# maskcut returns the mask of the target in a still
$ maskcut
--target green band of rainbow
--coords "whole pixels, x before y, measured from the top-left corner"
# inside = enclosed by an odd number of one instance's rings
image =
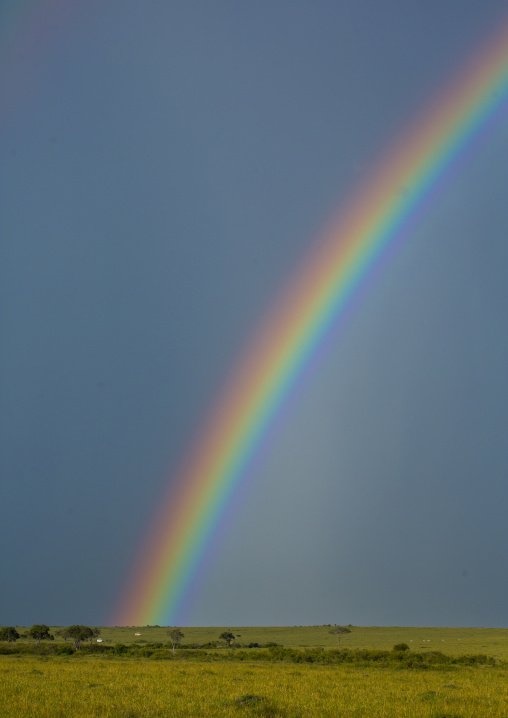
[[[447,170],[506,99],[508,92],[508,29],[506,23],[425,112],[418,121],[389,151],[375,169],[367,183],[355,194],[326,235],[314,245],[310,254],[285,289],[268,317],[254,336],[193,446],[169,494],[165,499],[136,563],[126,591],[114,619],[116,623],[135,625],[177,623],[180,608],[204,559],[210,539],[274,419],[309,362],[368,275],[414,217]]]

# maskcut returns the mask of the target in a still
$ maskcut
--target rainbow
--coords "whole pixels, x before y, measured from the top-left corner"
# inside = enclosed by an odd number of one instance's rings
[[[463,152],[486,127],[508,95],[508,26],[506,22],[429,106],[407,132],[391,146],[372,171],[366,183],[355,192],[322,238],[313,244],[311,251],[284,289],[269,314],[256,331],[193,445],[162,504],[136,561],[114,619],[118,625],[176,624],[183,604],[206,558],[208,546],[227,508],[246,475],[268,431],[303,374],[366,279],[414,222]]]

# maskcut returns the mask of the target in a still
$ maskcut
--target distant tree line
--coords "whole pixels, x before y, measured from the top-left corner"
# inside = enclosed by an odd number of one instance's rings
[[[38,648],[42,640],[54,640],[54,636],[50,632],[50,628],[44,624],[35,624],[24,633],[19,634],[15,627],[0,627],[0,641],[5,641],[12,643],[21,638],[25,638],[34,639]],[[91,645],[95,639],[99,636],[101,632],[100,628],[81,625],[74,625],[55,631],[55,635],[62,637],[66,642],[69,638],[73,640],[75,650],[80,649],[82,643],[88,639]]]
[[[258,646],[254,644],[241,647],[225,638],[202,645],[181,645],[183,633],[178,629],[182,635],[173,637],[173,641],[164,644],[160,642],[139,644],[135,643],[127,645],[120,643],[108,646],[103,643],[81,644],[91,638],[88,632],[80,629],[88,627],[78,626],[71,637],[74,645],[52,642],[48,635],[42,639],[40,627],[26,633],[41,645],[37,647],[20,642],[14,646],[15,637],[8,627],[0,628],[2,639],[8,643],[0,645],[0,654],[34,653],[46,655],[74,655],[78,646],[81,650],[77,652],[123,658],[140,658],[154,660],[191,660],[201,662],[259,662],[309,663],[331,665],[344,664],[354,666],[382,666],[412,669],[417,668],[423,669],[448,665],[487,666],[506,665],[501,661],[484,654],[472,654],[457,656],[446,655],[439,651],[413,652],[406,643],[395,644],[392,650],[336,648],[325,649],[321,646],[301,649],[272,645]],[[176,645],[180,647],[179,656],[175,656]],[[260,650],[245,650],[251,647]],[[48,641],[42,646],[41,641]]]
[[[204,644],[181,644],[185,634],[179,627],[170,627],[165,628],[169,639],[168,645],[161,642],[148,643],[144,640],[139,641],[143,646],[135,642],[128,645],[119,642],[113,646],[105,646],[102,641],[98,644],[93,642],[101,633],[101,629],[82,625],[74,625],[55,630],[53,636],[48,626],[44,624],[37,624],[20,634],[15,627],[0,627],[0,641],[5,641],[11,644],[19,639],[28,638],[34,640],[38,649],[42,650],[41,641],[54,641],[55,637],[63,639],[66,644],[68,640],[71,645],[64,645],[60,643],[42,652],[52,654],[70,654],[77,650],[84,650],[95,653],[107,653],[112,652],[119,656],[136,655],[151,657],[155,654],[166,658],[167,648],[171,648],[175,658],[177,646],[192,651],[203,649],[216,649],[225,648],[238,649],[243,646],[238,641],[241,637],[240,633],[236,635],[230,630],[222,631],[216,640],[209,641]],[[252,642],[242,647],[248,648],[273,648],[279,645],[273,641],[263,644]],[[20,645],[19,650],[13,648],[4,650],[0,649],[0,653],[24,652],[28,649]],[[83,646],[88,641],[91,647]]]

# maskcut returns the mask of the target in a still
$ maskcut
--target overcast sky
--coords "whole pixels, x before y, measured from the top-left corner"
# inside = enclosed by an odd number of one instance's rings
[[[348,194],[368,176],[370,166],[508,13],[507,0],[408,2],[404,0],[98,0],[32,3],[25,0],[4,0],[0,8],[0,86],[3,121],[0,164],[1,419],[0,624],[103,624],[108,620],[166,487],[248,337],[317,236]],[[350,624],[507,626],[508,466],[508,103],[399,250],[369,287],[297,399],[248,485],[243,486],[179,620],[182,625]]]

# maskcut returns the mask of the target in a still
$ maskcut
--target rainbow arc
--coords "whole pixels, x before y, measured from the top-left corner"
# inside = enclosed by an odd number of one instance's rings
[[[132,575],[113,621],[119,625],[176,624],[180,609],[207,555],[207,546],[239,485],[244,479],[263,440],[305,370],[362,285],[389,250],[394,247],[440,185],[440,181],[504,104],[508,94],[508,26],[505,22],[500,31],[481,48],[447,87],[428,105],[410,128],[390,146],[365,183],[353,194],[324,236],[313,244],[307,257],[282,291],[265,321],[257,329],[195,440],[158,513],[132,570]]]

